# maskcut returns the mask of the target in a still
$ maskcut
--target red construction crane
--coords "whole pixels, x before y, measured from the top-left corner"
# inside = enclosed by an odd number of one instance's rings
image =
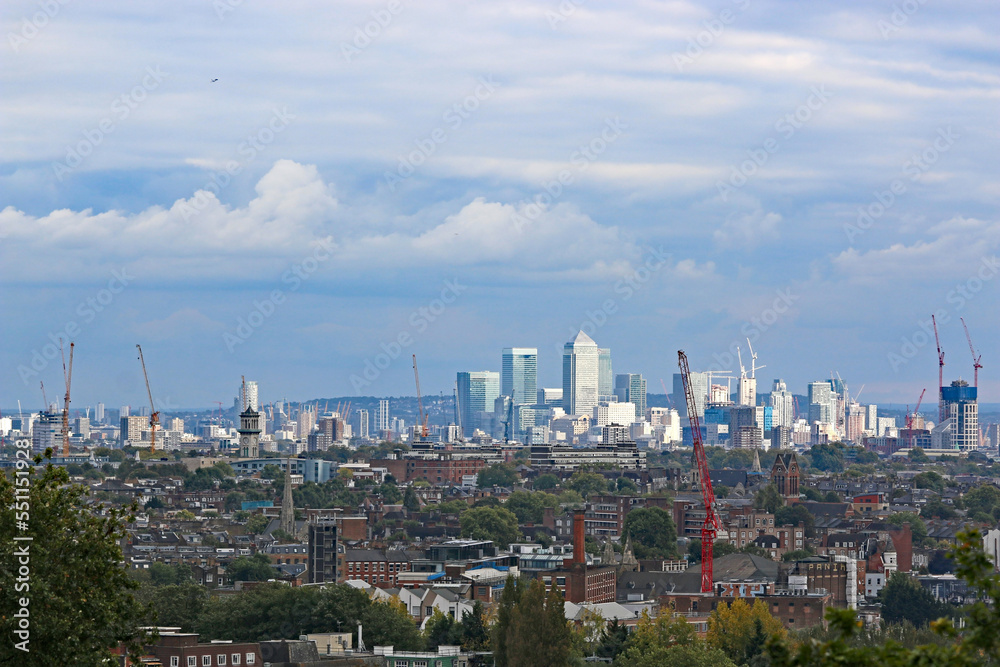
[[[936,324],[935,316],[932,314],[931,318],[937,347],[939,370],[938,392],[939,398],[939,423],[945,419],[943,397],[942,393],[943,379],[943,368],[945,364],[945,357],[940,345],[938,330]]]
[[[913,420],[918,412],[927,388],[924,388],[921,393],[913,413],[907,412],[906,421],[906,426],[907,430],[912,430]]]
[[[419,378],[415,353],[412,357],[416,388],[418,404],[419,425],[420,429],[421,439],[424,440],[428,437],[429,433],[427,426],[427,416],[424,412],[423,408],[419,382]]]
[[[980,362],[981,360],[981,354],[977,355],[969,333],[968,328],[963,318],[960,319],[963,325],[973,359],[974,367],[974,386],[978,388],[978,370],[983,367]]]
[[[698,469],[701,489],[706,515],[701,531],[701,592],[711,594],[714,590],[713,567],[713,546],[719,527],[719,523],[715,507],[716,503],[712,487],[707,459],[702,441],[696,401],[690,379],[690,372],[687,357],[683,351],[678,351],[679,363],[686,400],[687,410],[692,433],[693,447]]]
[[[153,399],[148,381],[148,377],[142,353],[141,347],[138,343],[136,346],[138,350],[139,357],[142,367],[149,400],[151,413],[149,422],[151,430],[151,445],[150,454],[155,453],[155,434],[156,428],[159,422],[159,412],[155,410]]]
[[[60,341],[60,352],[62,356],[66,391],[64,399],[63,419],[62,428],[63,450],[63,457],[69,457],[69,422],[68,420],[70,400],[70,392],[72,373],[74,350],[75,343],[70,342],[70,353],[68,369],[66,364],[65,357],[63,350],[62,341]]]

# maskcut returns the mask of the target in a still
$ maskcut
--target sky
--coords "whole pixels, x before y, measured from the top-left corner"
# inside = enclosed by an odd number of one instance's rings
[[[211,2],[5,2],[0,29],[0,304],[6,317],[0,356],[0,408],[41,405],[40,381],[51,400],[65,391],[57,342],[74,340],[73,407],[147,403],[135,345],[141,343],[158,409],[231,405],[241,376],[258,381],[262,399],[414,394],[411,355],[417,355],[424,394],[452,393],[457,370],[500,370],[502,347],[538,347],[539,386],[561,386],[561,346],[582,329],[612,353],[615,372],[643,373],[653,393],[677,371],[677,349],[685,349],[694,368],[738,371],[737,345],[749,370],[748,337],[757,355],[759,390],[781,376],[794,392],[838,372],[860,400],[914,404],[923,387],[933,396],[938,361],[929,316],[936,312],[946,360],[945,379],[972,378],[972,356],[959,318],[964,318],[983,361],[981,401],[1000,401],[998,286],[1000,248],[998,134],[1000,16],[990,2],[586,2]]]

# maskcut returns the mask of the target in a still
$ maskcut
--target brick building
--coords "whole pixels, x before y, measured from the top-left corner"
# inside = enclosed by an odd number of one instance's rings
[[[424,480],[433,485],[442,484],[461,484],[463,475],[475,475],[488,464],[484,459],[456,458],[446,452],[439,454],[438,458],[408,458],[375,460],[371,462],[372,467],[379,467],[387,469],[399,483],[407,483],[420,480]]]
[[[173,632],[164,630],[160,634],[158,642],[146,649],[166,667],[238,667],[263,665],[259,643],[198,643],[198,634]]]

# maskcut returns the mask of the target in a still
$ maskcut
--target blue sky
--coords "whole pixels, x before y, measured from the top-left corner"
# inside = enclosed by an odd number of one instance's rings
[[[410,354],[417,354],[426,393],[451,392],[456,370],[499,369],[501,347],[538,346],[541,385],[559,386],[561,345],[582,327],[613,354],[615,371],[645,373],[652,392],[676,371],[676,349],[685,348],[695,369],[730,366],[730,352],[750,335],[762,365],[760,387],[782,376],[795,392],[837,371],[864,400],[909,403],[936,382],[936,352],[921,323],[938,311],[949,377],[972,377],[971,357],[958,317],[964,317],[983,356],[982,400],[997,401],[998,275],[998,15],[989,3],[716,2],[262,3],[260,2],[74,3],[7,2],[0,48],[0,278],[7,323],[0,353],[0,406],[40,404],[39,379],[57,396],[62,372],[48,344],[62,335],[77,342],[73,405],[145,403],[135,344],[142,343],[158,400],[174,407],[231,403],[241,374],[259,381],[263,400],[356,394],[413,394]]]

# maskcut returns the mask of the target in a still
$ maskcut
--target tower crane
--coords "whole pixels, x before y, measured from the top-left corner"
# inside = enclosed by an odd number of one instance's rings
[[[148,380],[148,376],[144,362],[141,346],[138,343],[136,346],[138,350],[139,357],[142,367],[150,405],[151,412],[150,416],[151,438],[151,446],[150,453],[155,453],[155,434],[156,428],[159,422],[159,412],[155,410],[153,399]]]
[[[977,355],[967,326],[963,318],[960,319],[963,325],[973,359],[974,371],[974,386],[978,388],[978,372],[981,367],[982,369],[981,358],[981,354]]]
[[[916,416],[918,412],[927,388],[924,388],[921,393],[913,413],[907,412],[906,421],[906,426],[907,430],[912,430],[913,421]]]
[[[932,314],[931,318],[934,332],[938,355],[939,373],[938,389],[939,401],[939,422],[945,419],[942,389],[943,383],[943,368],[945,364],[945,355],[941,348],[935,316]]]
[[[412,357],[418,404],[418,410],[419,424],[421,439],[425,440],[429,434],[427,426],[427,416],[423,410],[422,399],[420,390],[418,369],[417,368],[416,356],[414,353]]]
[[[70,347],[69,366],[67,367],[63,350],[62,342],[60,340],[60,352],[62,356],[64,376],[66,389],[64,400],[64,404],[62,424],[63,457],[69,457],[69,422],[68,418],[70,401],[70,393],[75,343],[71,342]]]
[[[688,360],[682,349],[678,354],[679,363],[685,395],[688,415],[692,433],[693,447],[699,475],[701,491],[705,508],[706,517],[701,530],[702,541],[701,546],[702,557],[701,562],[701,592],[710,594],[714,590],[713,567],[713,546],[719,527],[715,497],[711,482],[708,464],[701,436],[699,419],[697,413],[697,406],[691,381]]]
[[[43,411],[48,411],[49,407],[49,404],[47,400],[47,396],[44,387],[44,382],[40,380],[40,385],[41,391],[43,395],[43,400],[44,404]]]

